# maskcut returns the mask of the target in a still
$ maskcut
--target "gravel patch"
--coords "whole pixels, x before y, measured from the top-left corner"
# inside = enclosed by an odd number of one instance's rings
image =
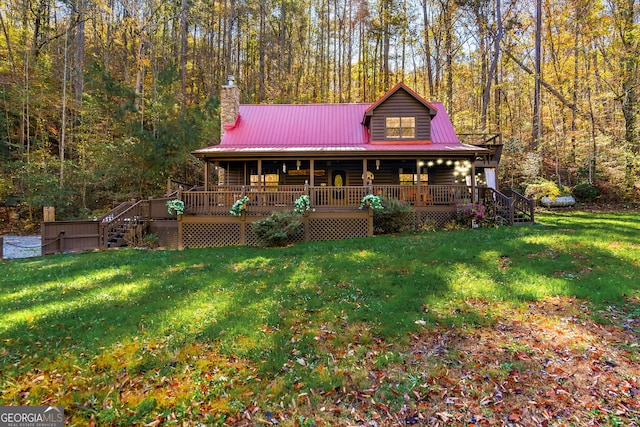
[[[3,236],[3,244],[2,259],[12,259],[34,257],[42,255],[41,246],[41,236]]]

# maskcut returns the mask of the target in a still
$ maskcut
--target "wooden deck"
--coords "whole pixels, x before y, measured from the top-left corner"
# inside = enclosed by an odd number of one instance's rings
[[[473,188],[463,185],[438,185],[416,186],[380,185],[335,187],[302,185],[255,188],[240,186],[219,187],[214,191],[191,190],[180,191],[160,199],[148,199],[122,203],[108,214],[93,221],[74,221],[46,222],[42,224],[42,254],[99,249],[130,245],[148,233],[156,235],[160,246],[169,248],[202,247],[234,245],[252,245],[258,243],[250,223],[267,216],[273,211],[293,209],[295,200],[304,194],[310,197],[310,211],[303,217],[304,231],[301,241],[325,240],[372,236],[375,228],[372,211],[359,209],[363,197],[369,193],[404,201],[412,207],[411,217],[407,220],[416,228],[429,224],[440,228],[456,217],[457,206],[461,203],[477,202],[491,207],[496,220],[508,225],[532,223],[534,213],[533,202],[512,191],[505,194],[486,187]],[[167,201],[180,198],[185,204],[185,213],[179,216],[167,214]],[[230,210],[234,203],[243,196],[250,198],[242,217],[231,216]]]

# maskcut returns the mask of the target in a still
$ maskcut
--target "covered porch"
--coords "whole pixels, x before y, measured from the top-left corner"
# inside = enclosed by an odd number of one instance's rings
[[[249,197],[247,212],[291,208],[295,200],[302,195],[309,196],[312,209],[323,210],[339,210],[358,209],[363,196],[370,194],[401,200],[415,207],[452,206],[464,202],[478,202],[478,187],[495,187],[495,168],[476,168],[475,163],[480,150],[476,149],[464,156],[439,155],[414,157],[340,158],[294,158],[282,156],[277,158],[239,159],[204,159],[204,186],[198,191],[184,192],[185,213],[193,215],[215,215],[228,213],[228,209],[235,201],[244,196]]]

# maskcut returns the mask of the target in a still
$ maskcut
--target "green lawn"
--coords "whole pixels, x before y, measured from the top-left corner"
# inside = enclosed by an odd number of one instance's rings
[[[448,425],[519,422],[529,426],[547,419],[550,425],[636,425],[638,421],[638,336],[640,321],[640,224],[638,212],[594,213],[562,212],[540,214],[534,226],[417,233],[330,242],[316,242],[275,249],[236,247],[175,251],[119,250],[0,262],[0,369],[2,377],[0,405],[63,405],[70,425],[196,425],[353,425],[374,420],[379,425],[402,425],[435,421]],[[576,380],[594,379],[593,360],[602,360],[607,357],[611,382],[621,385],[615,396],[594,397],[592,389]],[[563,386],[575,381],[567,394],[590,393],[591,406],[569,401],[555,413],[548,407],[564,402],[554,383]],[[565,372],[584,361],[586,371]],[[560,370],[551,382],[550,363]],[[519,389],[508,387],[517,372]],[[562,366],[560,351],[568,351]],[[595,359],[591,347],[601,349]]]

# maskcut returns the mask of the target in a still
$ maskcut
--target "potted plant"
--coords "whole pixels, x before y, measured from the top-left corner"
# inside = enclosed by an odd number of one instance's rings
[[[299,198],[294,201],[294,212],[299,215],[303,215],[307,213],[309,211],[310,207],[310,199],[308,195],[301,195]]]

